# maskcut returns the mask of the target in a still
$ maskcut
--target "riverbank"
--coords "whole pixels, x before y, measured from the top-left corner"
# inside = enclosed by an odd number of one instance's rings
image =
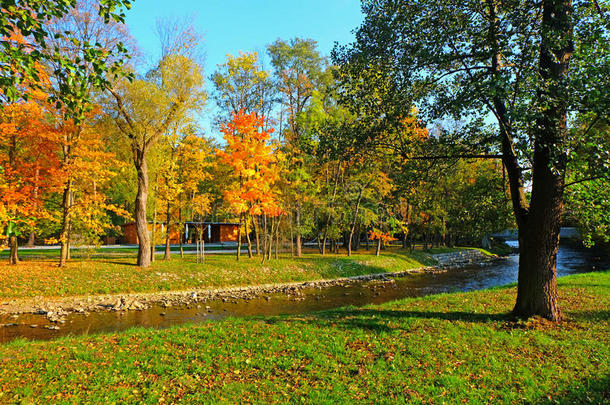
[[[599,272],[559,278],[559,300],[566,320],[556,324],[537,319],[514,322],[507,313],[514,303],[515,287],[413,298],[359,308],[353,307],[307,315],[224,320],[161,330],[138,329],[104,335],[63,338],[49,342],[18,341],[0,346],[0,402],[88,402],[101,403],[226,402],[393,403],[397,402],[560,403],[603,403],[609,396],[610,352],[608,304],[610,292],[610,272]]]
[[[196,263],[192,257],[154,262],[150,269],[141,269],[127,262],[90,261],[71,264],[64,269],[57,269],[51,262],[25,262],[16,267],[9,267],[0,277],[0,315],[34,313],[46,315],[50,321],[60,321],[67,313],[76,312],[143,310],[153,305],[180,306],[202,303],[216,299],[251,299],[262,295],[321,286],[337,285],[369,279],[382,279],[414,272],[439,271],[430,264],[437,264],[435,256],[419,252],[388,252],[380,256],[358,254],[348,257],[309,255],[299,258],[284,257],[261,264],[257,258],[243,258],[239,263],[231,256],[210,256],[204,264]],[[443,267],[490,262],[497,259],[475,249],[464,252],[445,253],[437,257]],[[109,290],[114,293],[99,294]]]

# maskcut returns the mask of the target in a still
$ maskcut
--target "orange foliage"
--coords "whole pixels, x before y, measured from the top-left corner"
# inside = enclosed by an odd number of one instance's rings
[[[30,101],[22,101],[4,106],[0,114],[0,184],[0,222],[4,227],[11,223],[33,225],[36,219],[49,216],[43,206],[43,199],[47,193],[59,190],[64,177],[57,154],[57,132],[50,124],[46,117],[49,107],[46,103],[47,95],[40,91],[32,90],[30,94]]]
[[[384,243],[397,240],[397,239],[392,236],[391,232],[384,232],[378,229],[375,228],[369,232],[369,238],[373,240],[380,240]]]
[[[225,198],[237,215],[248,213],[252,215],[268,215],[272,217],[278,216],[283,212],[277,201],[277,197],[273,185],[279,180],[279,168],[273,148],[269,141],[273,130],[265,131],[264,126],[265,118],[255,113],[245,114],[243,110],[233,115],[233,120],[222,126],[221,130],[227,143],[226,151],[218,150],[217,155],[221,161],[229,166],[232,170],[236,179],[232,187],[225,192]]]

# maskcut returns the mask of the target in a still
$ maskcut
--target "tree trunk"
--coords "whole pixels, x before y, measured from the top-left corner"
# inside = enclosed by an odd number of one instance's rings
[[[291,217],[289,222],[290,224],[290,245],[291,243],[290,250],[290,254],[291,258],[294,257],[294,241],[293,228],[293,224],[292,219]]]
[[[62,216],[60,236],[60,241],[61,245],[60,250],[60,258],[59,267],[64,267],[68,258],[69,240],[70,216],[71,212],[70,208],[70,198],[72,185],[72,181],[70,178],[67,182],[63,192],[62,199]]]
[[[521,317],[528,317],[536,315],[555,321],[561,318],[557,297],[556,259],[559,243],[559,235],[563,210],[563,194],[567,156],[566,150],[567,130],[567,110],[565,80],[568,74],[569,60],[573,51],[571,13],[571,0],[543,0],[542,32],[553,32],[552,39],[542,40],[540,54],[539,73],[546,85],[538,90],[539,99],[545,100],[536,122],[534,137],[534,153],[531,203],[526,217],[519,225],[520,256],[517,299],[513,313]]]
[[[169,260],[171,256],[171,248],[170,244],[171,232],[171,224],[170,205],[168,201],[166,208],[166,230],[165,245],[165,249],[164,260]]]
[[[262,255],[261,264],[262,262],[263,264],[266,259],[267,250],[267,237],[266,239],[267,231],[267,217],[264,213],[263,216],[263,223],[261,229],[262,249]]]
[[[329,206],[329,211],[326,222],[323,237],[322,246],[322,250],[321,254],[324,255],[326,247],[327,239],[328,229],[330,225],[332,217],[332,210],[334,206],[334,202],[336,197],[339,178],[341,167],[341,161],[339,161],[337,167],[331,200]]]
[[[503,162],[508,174],[513,206],[519,230],[520,253],[517,298],[513,313],[520,317],[540,316],[555,321],[561,318],[557,298],[556,259],[559,242],[559,233],[563,208],[563,193],[567,156],[566,152],[567,126],[566,80],[570,58],[573,50],[570,0],[543,0],[542,24],[540,30],[543,34],[541,40],[539,66],[539,74],[543,83],[539,85],[537,97],[541,101],[533,132],[534,148],[532,171],[532,182],[531,205],[526,201],[521,172],[512,143],[509,121],[499,119],[503,141]],[[507,116],[504,105],[497,100],[493,100],[501,118]],[[497,52],[492,61],[492,70],[499,72],[500,56]],[[496,11],[490,7],[491,14]]]
[[[201,263],[204,263],[205,259],[205,239],[202,234],[201,241]]]
[[[248,219],[246,216],[246,224],[245,228],[246,228],[245,234],[246,232],[247,243],[248,253],[248,257],[251,258],[253,257],[252,248],[252,244],[251,240],[250,235],[248,224]]]
[[[183,246],[184,232],[185,228],[183,228],[184,224],[181,223],[181,218],[179,221],[180,230],[179,231],[179,239],[180,257],[183,258],[184,256]]]
[[[253,225],[253,229],[255,233],[256,253],[256,255],[260,255],[260,235],[259,237],[260,232],[260,228],[258,220],[252,215],[251,214],[251,218]]]
[[[364,191],[366,186],[364,186],[360,189],[357,201],[353,219],[351,228],[347,245],[347,255],[351,257],[352,247],[352,242],[356,226],[358,215],[360,205],[362,197]]]
[[[28,242],[26,244],[27,247],[34,247],[35,245],[35,231],[31,231],[28,238]]]
[[[201,263],[204,263],[205,261],[205,242],[204,231],[211,225],[207,225],[206,228],[201,227],[200,238],[200,253]]]
[[[240,216],[239,222],[238,235],[237,240],[238,238],[237,253],[236,260],[239,261],[240,259],[241,253],[242,233],[242,229],[243,219],[244,215],[242,213]]]
[[[151,262],[151,242],[148,234],[146,210],[148,193],[148,176],[147,163],[145,159],[145,150],[138,150],[135,154],[135,163],[137,174],[138,188],[135,203],[135,220],[139,246],[138,250],[137,265],[143,268],[149,267]]]
[[[12,234],[9,238],[10,253],[9,258],[9,262],[11,265],[15,265],[19,263],[18,250],[18,243],[17,236]]]
[[[275,239],[276,239],[275,246],[275,258],[277,261],[278,257],[278,253],[280,246],[279,239],[279,233],[280,225],[282,217],[282,214],[279,215],[276,228]]]
[[[296,224],[296,256],[301,258],[302,254],[302,244],[300,227],[301,225],[300,218],[300,214],[301,208],[300,203],[298,203],[296,209],[295,218]]]
[[[157,188],[155,185],[155,196],[153,208],[152,230],[151,231],[151,244],[150,248],[151,252],[151,262],[155,262],[156,252],[156,241],[157,219],[157,202],[156,198],[157,194]]]
[[[182,222],[182,197],[181,199],[182,193],[180,193],[179,196],[178,222],[179,230],[178,235],[179,233],[179,240],[180,256],[181,260],[184,256],[183,245],[183,241],[185,233],[186,226],[187,225]]]
[[[273,243],[274,229],[275,223],[276,221],[274,217],[271,217],[271,225],[270,230],[268,234],[268,243],[267,260],[271,260],[272,249]]]
[[[380,254],[382,244],[382,240],[380,239],[378,239],[376,251],[376,256],[379,256]]]

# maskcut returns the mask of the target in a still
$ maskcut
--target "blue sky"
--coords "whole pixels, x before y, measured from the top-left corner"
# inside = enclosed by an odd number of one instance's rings
[[[153,60],[158,57],[159,42],[154,31],[156,19],[160,17],[173,16],[179,17],[195,15],[196,27],[204,33],[206,58],[205,71],[206,77],[216,70],[217,65],[224,62],[227,53],[236,54],[240,51],[264,53],[265,46],[279,38],[288,39],[295,37],[310,38],[318,42],[319,50],[322,55],[329,55],[335,41],[344,44],[354,41],[352,31],[360,25],[363,19],[359,0],[284,0],[280,1],[258,0],[136,0],[127,14],[127,24],[143,52]],[[213,112],[213,100],[209,101],[207,114],[201,119],[207,133],[211,134],[209,126],[209,117]]]

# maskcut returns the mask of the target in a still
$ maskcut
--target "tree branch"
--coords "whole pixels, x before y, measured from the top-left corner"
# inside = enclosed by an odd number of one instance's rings
[[[606,179],[609,177],[606,175],[601,175],[597,176],[593,176],[585,178],[568,183],[563,186],[564,190],[570,186],[589,181],[600,179]]]

